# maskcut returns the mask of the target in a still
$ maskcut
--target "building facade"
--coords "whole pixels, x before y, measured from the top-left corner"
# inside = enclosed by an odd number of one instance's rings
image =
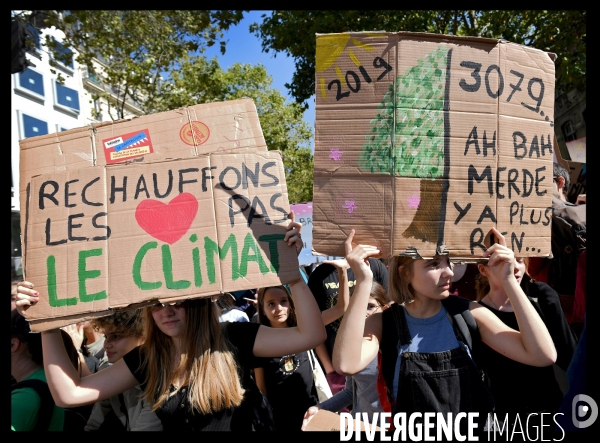
[[[21,264],[20,218],[21,208],[19,183],[20,159],[20,141],[26,138],[44,135],[112,120],[106,100],[98,96],[107,88],[96,75],[89,75],[87,68],[78,64],[74,52],[60,44],[63,37],[62,32],[50,27],[41,30],[28,26],[35,39],[35,48],[27,53],[27,58],[33,66],[29,66],[23,72],[11,74],[11,252],[13,277],[22,275]],[[47,36],[57,42],[60,51],[71,55],[69,62],[63,63],[55,59],[45,44]],[[141,110],[133,103],[126,103],[126,116],[141,115]],[[97,61],[97,71],[101,72],[102,62]]]

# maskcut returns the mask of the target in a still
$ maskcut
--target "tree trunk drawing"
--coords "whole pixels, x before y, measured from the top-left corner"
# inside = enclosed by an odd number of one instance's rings
[[[359,167],[365,171],[392,174],[396,176],[421,178],[420,187],[420,203],[410,225],[402,235],[406,238],[414,238],[429,242],[435,242],[440,246],[443,242],[449,170],[449,69],[452,50],[442,45],[417,61],[417,65],[410,68],[403,74],[399,75],[379,106],[376,117],[371,122],[371,127],[359,158]]]

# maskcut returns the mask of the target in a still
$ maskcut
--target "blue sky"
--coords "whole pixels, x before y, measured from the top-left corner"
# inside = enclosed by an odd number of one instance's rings
[[[208,48],[205,54],[209,59],[217,55],[220,66],[225,70],[235,62],[257,64],[264,65],[268,73],[273,79],[273,87],[280,90],[284,96],[288,97],[289,101],[294,101],[284,84],[291,83],[295,68],[293,59],[282,53],[277,53],[276,58],[274,52],[263,52],[260,39],[249,31],[250,24],[262,22],[261,14],[270,14],[270,11],[253,10],[244,14],[244,19],[238,24],[225,33],[225,39],[228,40],[225,55],[221,55],[218,45]],[[309,107],[304,116],[304,120],[314,129],[315,110],[313,97],[309,101]]]

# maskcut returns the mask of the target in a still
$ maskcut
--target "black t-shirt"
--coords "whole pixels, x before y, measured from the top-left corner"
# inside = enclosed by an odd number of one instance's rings
[[[316,389],[314,385],[312,370],[307,352],[269,359],[264,363],[264,373],[267,396],[273,410],[274,423],[277,431],[300,431],[304,415],[309,407],[317,404],[318,400]]]
[[[318,304],[321,312],[334,306],[337,301],[339,284],[338,273],[336,266],[328,264],[321,264],[315,268],[309,277],[308,284]],[[388,289],[388,271],[385,265],[379,259],[368,258],[373,274],[373,279],[382,285],[387,292]],[[335,340],[342,318],[341,318],[327,325],[326,326],[327,338],[325,342],[330,356],[332,355]],[[351,289],[357,281],[351,269],[347,270],[349,285]]]
[[[495,411],[499,417],[507,413],[513,418],[515,413],[525,414],[544,411],[549,412],[558,412],[563,396],[555,376],[553,366],[541,367],[531,366],[514,361],[504,356],[482,343],[480,361],[484,364],[486,373],[489,378],[491,391],[496,403]],[[576,347],[576,343],[560,306],[558,294],[546,284],[539,282],[531,282],[525,277],[521,285],[525,293],[536,300],[542,312],[542,319],[546,325],[555,345],[557,352],[557,364],[563,368],[567,368]],[[484,306],[492,312],[504,323],[515,330],[520,330],[514,312],[504,312],[480,302]]]
[[[252,392],[256,392],[257,388],[250,374],[250,369],[264,365],[265,359],[255,357],[252,352],[255,340],[260,324],[245,322],[225,322],[220,324],[224,329],[234,350],[240,379],[246,392],[244,399],[239,407],[220,411],[216,413],[205,415],[196,410],[192,412],[187,396],[187,387],[183,387],[175,394],[170,397],[156,412],[163,425],[163,431],[252,431],[252,404],[249,399]],[[139,367],[143,357],[140,348],[136,348],[123,357],[129,369],[144,389],[145,387],[146,372]]]

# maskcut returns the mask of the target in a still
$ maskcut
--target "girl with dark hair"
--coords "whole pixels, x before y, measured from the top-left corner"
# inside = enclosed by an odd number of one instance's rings
[[[289,354],[270,359],[261,367],[257,367],[254,371],[257,384],[261,391],[267,398],[273,409],[273,416],[276,430],[287,431],[300,431],[306,410],[318,402],[318,393],[314,381],[313,366],[319,364],[312,349],[307,352]],[[274,328],[285,328],[294,327],[297,322],[294,299],[285,286],[259,288],[257,295],[258,322],[262,324]],[[327,261],[338,268],[340,281],[340,295],[335,305],[321,313],[323,324],[328,324],[342,316],[349,301],[348,277],[346,271],[348,265],[345,259]]]
[[[271,357],[301,352],[314,347],[325,339],[325,332],[318,307],[307,286],[300,276],[290,284],[296,303],[297,327],[277,329],[250,322],[219,322],[219,310],[209,297],[168,304],[158,304],[144,308],[146,340],[142,346],[131,351],[111,366],[82,379],[68,363],[63,345],[55,330],[41,332],[45,358],[44,362],[51,391],[57,403],[62,406],[88,404],[115,396],[140,384],[144,387],[144,396],[160,419],[165,431],[233,430],[251,431],[253,426],[256,386],[250,377],[251,369],[258,366],[259,357]],[[30,281],[19,285],[19,300],[16,305],[22,309],[38,301],[38,295]],[[299,233],[302,225],[295,222],[293,211],[284,240],[299,253],[302,242]]]

